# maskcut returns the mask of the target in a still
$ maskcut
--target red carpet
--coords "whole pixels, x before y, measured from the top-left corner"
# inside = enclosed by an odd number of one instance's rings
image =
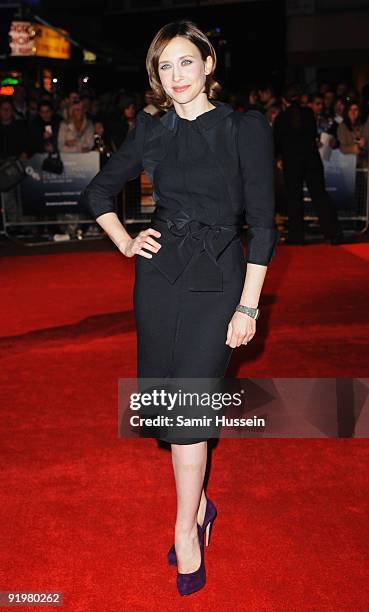
[[[368,610],[369,441],[365,440],[221,440],[213,453],[209,495],[216,503],[219,511],[206,557],[208,581],[204,590],[186,599],[176,594],[175,569],[166,565],[166,552],[172,542],[175,511],[175,497],[169,453],[152,440],[124,441],[117,438],[117,378],[135,376],[136,337],[132,309],[133,262],[114,252],[1,258],[2,295],[0,320],[2,411],[2,500],[0,517],[2,530],[0,590],[63,591],[67,612],[159,611],[164,607],[180,610],[245,610],[249,611]],[[228,375],[251,377],[368,377],[368,272],[369,244],[339,246],[281,247],[267,273],[256,337],[248,347],[235,349]]]

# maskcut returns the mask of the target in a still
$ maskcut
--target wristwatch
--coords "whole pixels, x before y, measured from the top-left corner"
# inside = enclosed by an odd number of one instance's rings
[[[254,319],[257,320],[260,315],[260,311],[258,308],[254,308],[238,304],[237,308],[236,306],[236,311],[238,311],[247,314]]]

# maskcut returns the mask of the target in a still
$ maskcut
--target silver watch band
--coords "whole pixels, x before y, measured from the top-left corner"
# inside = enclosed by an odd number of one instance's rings
[[[256,320],[260,315],[260,311],[258,308],[254,308],[250,307],[239,304],[236,308],[236,312],[237,311],[247,314]]]

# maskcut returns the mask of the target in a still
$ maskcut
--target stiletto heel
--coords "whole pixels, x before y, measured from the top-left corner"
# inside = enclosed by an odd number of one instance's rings
[[[210,528],[208,525],[212,524],[217,515],[217,510],[213,502],[207,497],[206,509],[203,523],[201,526],[202,533],[206,532],[206,546],[210,545],[209,544],[210,538]],[[177,566],[176,554],[174,544],[173,544],[169,550],[167,554],[168,561],[169,565]]]
[[[199,568],[193,572],[185,574],[179,573],[177,570],[177,587],[180,594],[184,596],[196,592],[205,586],[206,580],[206,576],[204,558],[204,552],[203,537],[204,533],[202,529],[198,523],[197,526],[197,531],[199,544],[200,548],[201,560]]]
[[[205,545],[208,546],[209,544],[211,528],[212,523],[210,521],[206,527],[205,534]]]

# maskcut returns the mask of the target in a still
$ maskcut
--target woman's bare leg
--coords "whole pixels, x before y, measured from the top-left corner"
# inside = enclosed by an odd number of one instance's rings
[[[172,458],[177,494],[177,512],[175,528],[175,543],[178,571],[182,573],[189,573],[198,569],[201,560],[197,534],[197,522],[202,523],[205,511],[205,504],[206,500],[203,487],[207,458],[207,442],[203,441],[195,444],[181,445],[172,444]]]

